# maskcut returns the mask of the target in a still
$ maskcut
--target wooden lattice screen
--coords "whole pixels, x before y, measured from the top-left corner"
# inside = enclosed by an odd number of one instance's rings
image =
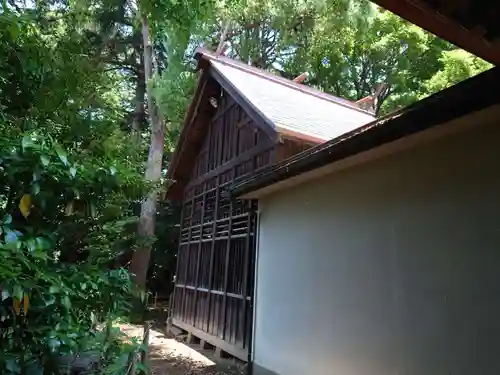
[[[257,201],[230,200],[228,189],[236,179],[254,172],[270,164],[274,155],[274,145],[265,133],[258,128],[239,105],[226,93],[222,91],[217,110],[210,124],[190,181],[185,190],[181,226],[181,235],[178,256],[175,289],[173,297],[173,323],[237,357],[246,360],[251,325],[255,251],[255,236]]]

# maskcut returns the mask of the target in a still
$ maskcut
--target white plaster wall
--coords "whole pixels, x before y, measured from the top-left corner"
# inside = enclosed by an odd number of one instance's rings
[[[254,362],[281,375],[443,375],[500,374],[500,127],[491,126],[437,141],[429,145],[335,174],[268,197],[260,203],[260,227],[257,274]]]

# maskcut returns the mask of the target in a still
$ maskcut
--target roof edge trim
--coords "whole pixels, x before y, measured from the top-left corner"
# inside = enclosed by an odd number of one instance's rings
[[[413,104],[409,107],[391,114],[301,153],[265,169],[260,173],[240,181],[230,188],[231,195],[238,197],[274,184],[306,172],[346,158],[407,136],[418,133],[449,121],[500,103],[500,91],[486,88],[491,87],[497,87],[500,83],[500,68],[493,68],[489,70]]]

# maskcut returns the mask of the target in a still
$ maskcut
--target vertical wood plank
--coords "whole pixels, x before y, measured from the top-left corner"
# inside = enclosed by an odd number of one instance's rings
[[[248,282],[249,272],[251,272],[251,261],[250,257],[251,253],[251,244],[252,246],[251,237],[252,233],[257,229],[252,227],[252,223],[254,214],[253,205],[251,200],[248,200],[248,207],[247,230],[245,242],[244,259],[243,277],[242,296],[242,304],[240,314],[240,328],[243,335],[243,348],[247,347],[248,340],[247,336],[250,333],[246,332],[247,323],[247,297],[249,293],[248,289],[249,287]]]
[[[182,320],[187,322],[186,318],[187,314],[186,315],[187,303],[187,290],[188,276],[190,259],[191,245],[192,234],[193,220],[194,209],[195,205],[194,191],[193,189],[193,194],[190,199],[191,199],[191,210],[189,222],[189,231],[187,245],[186,244],[187,252],[187,256],[185,261],[186,263],[184,275],[185,275],[185,279],[183,288],[182,299],[182,304],[181,313],[183,318]]]
[[[226,319],[227,313],[227,303],[228,295],[227,297],[228,290],[229,268],[229,264],[231,249],[232,220],[233,214],[232,216],[233,206],[233,200],[230,200],[229,207],[229,212],[228,231],[226,251],[225,257],[224,276],[224,284],[223,291],[224,289],[223,304],[223,309],[222,313],[223,317],[222,319],[223,325],[223,339],[226,340],[226,333],[227,323]],[[231,180],[234,180],[235,170],[234,168],[231,172]]]
[[[207,138],[205,142],[206,146],[206,160],[205,173],[210,171],[212,169],[211,166],[211,143],[213,128],[213,122],[211,121],[208,127],[208,131]]]
[[[198,297],[199,281],[199,277],[201,257],[202,245],[203,233],[203,229],[205,213],[206,197],[207,183],[203,184],[202,206],[201,210],[200,231],[200,235],[198,243],[198,250],[196,264],[195,284],[194,301],[194,314],[193,323],[196,327],[196,323],[198,308]]]
[[[185,229],[183,225],[184,221],[185,201],[185,199],[182,204],[180,220],[180,227],[178,249],[176,263],[176,269],[174,279],[174,284],[172,292],[169,298],[169,307],[168,316],[173,318],[173,312],[175,308],[176,310],[175,304],[175,300],[176,292],[178,281],[180,266],[181,268],[180,256],[182,245],[182,231]]]
[[[214,218],[212,228],[212,237],[210,257],[209,272],[208,300],[208,304],[207,325],[206,329],[207,333],[210,329],[211,313],[211,306],[213,295],[212,291],[213,289],[214,265],[214,261],[215,247],[217,239],[216,232],[218,220],[218,211],[220,199],[220,178],[218,175],[216,178],[216,194],[214,212]]]

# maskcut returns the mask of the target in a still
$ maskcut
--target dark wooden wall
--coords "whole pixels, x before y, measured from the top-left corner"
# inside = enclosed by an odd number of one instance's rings
[[[230,200],[228,193],[229,186],[237,179],[252,173],[275,161],[275,144],[248,116],[243,109],[225,92],[221,89],[216,112],[210,120],[204,142],[196,160],[190,180],[184,192],[180,243],[178,253],[176,279],[173,298],[173,323],[237,357],[246,360],[251,327],[255,248],[256,213],[257,201]]]

